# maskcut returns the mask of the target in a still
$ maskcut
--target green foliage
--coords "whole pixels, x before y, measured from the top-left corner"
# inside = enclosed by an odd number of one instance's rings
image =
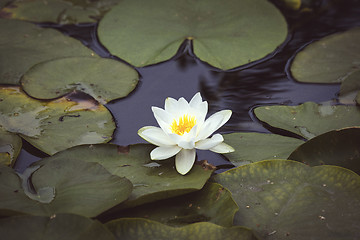
[[[125,177],[131,181],[134,186],[134,189],[129,198],[124,204],[119,206],[119,208],[124,208],[138,205],[162,199],[180,195],[201,189],[209,178],[213,171],[205,169],[200,165],[195,165],[191,171],[185,176],[178,174],[174,167],[174,160],[160,161],[157,162],[150,159],[150,151],[155,147],[147,144],[132,145],[128,147],[123,147],[111,144],[101,144],[97,145],[84,145],[68,149],[53,156],[38,162],[37,164],[45,164],[56,160],[67,159],[79,160],[98,163],[104,166],[107,170],[113,174],[121,177]]]
[[[13,166],[17,157],[19,154],[22,147],[22,142],[20,137],[15,134],[5,131],[0,128],[0,165],[3,164],[11,166]]]
[[[35,65],[28,71],[24,74],[21,80],[21,84],[25,92],[34,98],[43,99],[51,99],[59,97],[69,93],[75,90],[87,93],[99,102],[103,104],[115,99],[125,97],[136,87],[139,79],[138,73],[130,67],[118,61],[110,59],[83,57],[72,57],[70,58],[63,58],[44,62]]]
[[[359,229],[360,217],[360,176],[346,169],[335,166],[324,166],[310,167],[298,162],[286,160],[267,160],[238,167],[217,175],[211,179],[215,182],[221,184],[232,192],[233,196],[239,207],[239,211],[235,214],[234,224],[248,227],[254,230],[263,239],[305,239],[348,239],[360,237]]]
[[[79,56],[98,57],[91,50],[86,47],[79,41],[72,38],[68,37],[53,29],[49,29],[41,28],[33,24],[21,21],[13,20],[0,19],[0,84],[18,84],[20,79],[25,72],[32,66],[43,61],[64,57]]]
[[[25,176],[18,176],[13,169],[3,166],[0,167],[0,216],[20,214],[28,214],[50,216],[60,213],[73,213],[89,217],[93,217],[114,206],[126,200],[132,191],[132,185],[129,180],[111,174],[99,164],[69,159],[51,161],[44,166],[29,169],[30,173],[24,173]]]
[[[105,47],[113,54],[133,65],[139,67],[145,66],[168,60],[176,54],[182,42],[187,39],[192,41],[195,55],[200,59],[215,67],[226,70],[260,59],[269,54],[285,40],[287,33],[287,26],[283,17],[277,9],[267,1],[259,0],[228,0],[220,2],[213,0],[188,1],[184,0],[158,0],[154,1],[126,0],[114,7],[104,16],[99,25],[98,32],[100,40]]]

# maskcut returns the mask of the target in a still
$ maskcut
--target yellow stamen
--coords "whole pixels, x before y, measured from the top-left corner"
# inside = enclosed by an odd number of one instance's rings
[[[178,135],[182,135],[186,132],[190,132],[190,131],[195,124],[196,124],[196,120],[194,116],[189,116],[186,114],[179,118],[178,123],[175,119],[170,127],[170,128],[172,132],[178,134]]]

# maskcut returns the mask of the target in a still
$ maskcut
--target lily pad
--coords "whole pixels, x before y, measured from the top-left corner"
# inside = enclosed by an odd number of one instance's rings
[[[308,139],[312,138],[326,132],[347,127],[360,126],[360,109],[355,106],[335,105],[336,106],[328,105],[321,105],[311,102],[307,102],[297,106],[282,106],[278,105],[259,107],[254,110],[255,114],[257,118],[273,127],[287,130]]]
[[[97,221],[82,216],[71,214],[57,214],[51,217],[37,216],[16,216],[0,219],[0,234],[3,239],[11,240],[20,239],[33,240],[46,239],[50,240],[55,239],[80,240],[115,240],[114,235],[103,225]]]
[[[25,72],[32,66],[38,63],[48,60],[64,57],[79,56],[98,57],[94,52],[85,46],[79,41],[73,38],[64,35],[57,30],[41,28],[31,23],[15,20],[0,19],[0,52],[2,53],[0,56],[0,84],[19,84],[20,79]]]
[[[145,1],[137,0],[124,0],[110,10],[100,21],[98,31],[99,38],[103,45],[114,55],[137,67],[141,67],[165,61],[174,56],[185,39],[192,40],[194,53],[197,57],[213,66],[225,70],[237,67],[262,58],[274,51],[285,39],[287,35],[287,25],[285,19],[277,8],[267,1],[259,0],[228,0],[224,2],[213,0],[190,1],[184,0],[173,1],[163,0]]]
[[[154,147],[149,144],[132,145],[125,147],[112,144],[99,144],[95,145],[84,145],[75,147],[58,153],[53,156],[38,162],[37,164],[41,164],[58,159],[73,159],[99,163],[105,167],[111,173],[118,176],[125,177],[131,181],[134,186],[134,190],[127,201],[119,206],[119,208],[131,207],[145,203],[180,195],[201,189],[209,178],[213,171],[204,169],[199,165],[195,165],[189,173],[185,176],[178,174],[174,167],[174,160],[160,161],[157,162],[150,159],[150,152]]]
[[[331,131],[318,136],[308,141],[296,149],[289,157],[289,159],[303,162],[311,166],[322,165],[335,165],[344,167],[350,169],[360,175],[360,127],[357,128],[349,128]]]
[[[150,239],[175,240],[196,240],[201,239],[216,240],[220,239],[233,240],[255,240],[257,239],[249,229],[237,226],[237,227],[226,228],[208,222],[204,222],[192,224],[182,227],[173,227],[152,221],[143,219],[129,219],[125,218],[116,220],[106,223],[106,225],[111,232],[115,235],[116,239],[127,240]]]
[[[252,229],[263,239],[335,239],[356,239],[360,237],[360,176],[349,170],[335,166],[321,166],[311,167],[295,161],[283,160],[267,160],[242,166],[214,176],[212,180],[221,184],[232,192],[233,196],[239,207],[239,211],[235,215],[234,224],[248,227]]]
[[[172,226],[181,226],[192,223],[199,222],[209,222],[226,227],[231,227],[233,224],[233,220],[235,212],[238,211],[238,207],[231,197],[231,193],[220,185],[215,183],[207,183],[202,190],[177,197],[142,205],[138,207],[127,209],[117,214],[122,217],[141,218],[145,218],[157,221]]]
[[[100,58],[80,57],[72,57],[53,60],[37,64],[24,74],[21,80],[22,87],[26,93],[33,97],[41,99],[50,99],[59,97],[76,90],[84,92],[88,94],[101,103],[104,104],[114,99],[125,97],[135,88],[139,79],[138,73],[132,68],[116,60]]]
[[[29,97],[18,89],[18,87],[0,87],[0,107],[2,110],[0,114],[0,126],[9,132],[16,133],[40,150],[51,155],[57,152],[76,145],[94,143],[100,143],[107,142],[111,140],[115,125],[111,113],[103,106],[92,100],[83,100],[71,101],[69,96],[47,102],[40,101]]]
[[[5,131],[0,128],[0,165],[3,164],[11,166],[13,166],[19,154],[22,147],[22,141],[20,137],[15,134]]]
[[[37,215],[50,216],[60,213],[73,213],[89,217],[93,217],[118,204],[126,200],[132,191],[132,185],[129,180],[111,174],[99,164],[69,159],[55,160],[41,166],[36,166],[27,168],[23,175],[18,176],[13,169],[4,166],[0,166],[0,216],[17,214],[22,213]]]
[[[233,133],[229,134],[223,134],[224,140],[226,142],[236,150],[232,153],[224,154],[235,166],[238,166],[259,161],[267,159],[285,159],[299,146],[304,143],[304,141],[290,137],[286,137],[274,134],[254,133]]]
[[[360,28],[357,27],[347,31],[330,35],[310,44],[297,54],[291,66],[291,72],[295,79],[301,82],[320,83],[339,83],[343,82],[340,93],[345,94],[352,90],[359,90],[360,74],[360,47],[358,43],[360,40]]]

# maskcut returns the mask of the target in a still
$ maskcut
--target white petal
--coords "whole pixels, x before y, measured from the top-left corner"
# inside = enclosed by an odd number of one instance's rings
[[[200,92],[196,93],[190,101],[189,103],[190,107],[197,108],[197,107],[201,102],[202,104],[202,98],[200,94]]]
[[[187,101],[182,97],[178,100],[178,110],[177,110],[179,113],[179,115],[182,115],[189,112],[189,105]]]
[[[210,150],[217,153],[228,153],[236,151],[229,145],[223,142],[214,147],[210,149],[208,150]]]
[[[184,175],[190,171],[195,161],[196,151],[195,149],[189,150],[183,149],[176,155],[175,162],[176,169],[180,174]]]
[[[207,119],[201,127],[200,131],[196,139],[197,141],[202,140],[207,138],[213,133],[217,130],[229,120],[231,116],[232,112],[231,110],[223,110],[214,114]]]
[[[159,125],[163,130],[163,131],[167,133],[171,132],[170,127],[170,123],[171,125],[174,118],[174,117],[163,109],[156,107],[152,107],[152,109],[154,116],[157,121]]]
[[[150,156],[152,160],[161,160],[169,158],[177,154],[181,149],[181,148],[175,145],[175,146],[158,147],[151,151]]]
[[[216,134],[209,138],[203,140],[197,141],[195,145],[197,149],[205,150],[209,150],[209,149],[213,148],[223,142],[224,139],[223,138],[221,134]]]
[[[195,147],[195,141],[196,140],[192,139],[187,141],[186,140],[182,141],[180,141],[176,144],[180,147],[186,149],[194,149]]]
[[[168,113],[173,115],[177,115],[178,109],[178,101],[170,97],[168,97],[165,101],[165,108],[164,108],[167,113],[168,111]]]
[[[138,130],[138,135],[148,142],[158,146],[166,146],[173,145],[177,144],[160,128],[151,126],[147,126]]]

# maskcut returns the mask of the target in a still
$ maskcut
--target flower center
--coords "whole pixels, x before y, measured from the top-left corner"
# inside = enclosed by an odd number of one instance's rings
[[[170,128],[172,132],[178,134],[178,135],[182,135],[186,132],[190,132],[190,131],[196,123],[196,120],[194,116],[189,116],[186,114],[183,115],[183,116],[179,118],[178,122],[174,119],[173,123],[171,124]]]

